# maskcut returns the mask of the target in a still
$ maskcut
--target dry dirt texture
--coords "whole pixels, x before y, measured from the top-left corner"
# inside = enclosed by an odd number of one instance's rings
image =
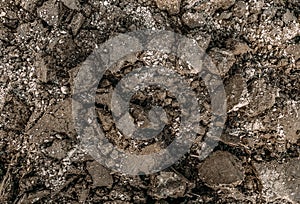
[[[122,0],[0,0],[0,203],[104,203],[108,204],[145,203],[165,204],[171,203],[300,203],[300,0]],[[163,171],[152,175],[128,176],[113,172],[96,162],[80,148],[80,142],[73,127],[71,102],[73,81],[80,65],[98,45],[117,34],[141,29],[169,30],[197,40],[200,47],[206,51],[216,65],[224,82],[228,103],[228,116],[222,136],[213,153],[202,162],[198,158],[201,139],[196,141],[189,152],[179,161]],[[145,154],[165,148],[173,139],[180,111],[175,97],[167,91],[151,88],[137,92],[131,100],[131,114],[137,124],[147,124],[147,114],[153,104],[164,106],[170,122],[157,137],[146,144],[140,141],[119,139],[111,114],[109,99],[111,91],[124,74],[142,66],[157,63],[175,70],[180,66],[184,68],[185,64],[172,56],[165,58],[158,53],[145,52],[139,54],[135,60],[124,63],[120,72],[114,73],[107,72],[99,84],[95,107],[102,127],[107,136],[115,145],[128,151]],[[192,89],[197,93],[201,115],[200,125],[204,138],[210,121],[210,100],[203,80],[189,74]]]

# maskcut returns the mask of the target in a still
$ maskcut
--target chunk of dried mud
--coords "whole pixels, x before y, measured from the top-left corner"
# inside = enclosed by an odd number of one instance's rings
[[[177,14],[180,12],[180,8],[181,0],[155,0],[156,3],[158,8],[161,10],[165,10],[170,14],[172,15]]]
[[[112,175],[111,175],[109,170],[95,161],[91,162],[88,162],[87,165],[87,169],[92,178],[93,182],[93,187],[106,187],[111,188],[113,184],[113,180]]]
[[[170,197],[175,198],[182,197],[185,193],[188,187],[189,183],[187,183],[186,179],[185,179],[173,172],[160,172],[160,174],[155,176],[153,175],[151,179],[151,183],[152,187],[148,191],[150,195],[157,199],[162,199]]]
[[[73,123],[72,114],[72,101],[69,97],[69,99],[65,99],[64,101],[60,102],[56,105],[49,107],[48,111],[37,121],[32,121],[32,125],[28,124],[28,129],[26,132],[27,135],[31,135],[33,138],[33,140],[41,144],[45,140],[49,139],[51,135],[55,134],[56,133],[62,133],[67,135],[68,137],[73,138],[75,137],[76,133]]]
[[[244,180],[245,176],[244,167],[243,169],[242,163],[237,157],[233,155],[228,152],[222,151],[218,151],[213,153],[207,158],[206,158],[204,162],[199,165],[198,173],[200,178],[208,185],[214,188],[217,188],[221,186],[234,186],[240,184]]]

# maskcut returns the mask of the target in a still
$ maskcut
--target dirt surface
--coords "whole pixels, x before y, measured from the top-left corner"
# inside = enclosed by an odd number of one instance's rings
[[[0,0],[0,203],[104,203],[108,204],[149,203],[161,204],[179,203],[300,203],[300,13],[300,4],[299,0],[158,0],[59,0]],[[110,110],[111,93],[116,85],[127,73],[146,65],[161,65],[177,71],[182,75],[190,78],[190,85],[198,97],[200,115],[198,137],[184,157],[163,171],[149,175],[128,176],[111,170],[98,163],[82,149],[72,120],[72,94],[75,78],[80,66],[98,45],[119,34],[142,29],[169,30],[196,40],[199,46],[204,49],[216,66],[223,81],[227,97],[227,118],[223,132],[217,147],[204,161],[199,159],[201,144],[211,120],[209,94],[202,79],[186,71],[188,66],[178,58],[149,51],[141,53],[119,65],[120,71],[105,73],[98,86],[95,107],[100,124],[108,139],[117,147],[133,153],[146,154],[166,148],[175,138],[181,112],[176,97],[166,90],[151,87],[136,92],[130,102],[130,114],[135,124],[148,128],[151,106],[158,105],[164,108],[167,117],[161,119],[168,124],[156,137],[146,142],[120,137]],[[108,152],[114,157],[114,151],[103,149]]]

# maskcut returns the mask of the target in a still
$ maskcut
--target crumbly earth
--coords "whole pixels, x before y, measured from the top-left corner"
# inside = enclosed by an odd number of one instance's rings
[[[300,0],[125,0],[0,0],[0,203],[104,203],[108,204],[147,203],[163,204],[176,203],[300,203],[300,24]],[[98,163],[80,147],[72,119],[72,100],[73,80],[81,64],[98,45],[118,34],[143,29],[170,30],[196,40],[201,48],[207,52],[216,66],[224,83],[227,96],[227,121],[218,145],[204,161],[199,159],[199,149],[201,145],[201,137],[205,137],[210,121],[210,100],[204,82],[195,76],[189,75],[192,80],[190,84],[199,99],[201,133],[189,152],[182,159],[163,171],[151,175],[129,176],[114,172]],[[160,64],[177,71],[179,63],[186,67],[185,63],[171,56],[163,60],[159,53],[146,52],[139,54],[135,60],[124,63],[120,72],[113,73],[107,72],[98,87],[95,108],[101,125],[108,138],[117,146],[127,151],[145,154],[163,149],[174,139],[180,111],[176,98],[166,90],[151,88],[137,92],[130,101],[131,114],[136,124],[148,125],[147,115],[152,105],[162,105],[165,109],[169,123],[157,137],[147,143],[118,137],[110,109],[109,97],[116,83],[127,73],[144,65]]]

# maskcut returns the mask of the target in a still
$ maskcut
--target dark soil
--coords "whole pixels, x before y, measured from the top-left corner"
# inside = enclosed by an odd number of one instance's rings
[[[0,6],[0,203],[104,203],[108,204],[143,203],[167,204],[174,203],[300,203],[300,4],[299,0],[141,0],[59,0],[1,0]],[[98,45],[119,34],[143,29],[170,30],[196,40],[201,48],[205,50],[217,67],[223,80],[227,97],[227,118],[223,132],[217,147],[204,161],[199,159],[199,150],[211,119],[209,94],[201,78],[191,74],[181,73],[191,79],[190,85],[197,95],[201,116],[199,136],[188,153],[176,163],[161,172],[149,175],[128,176],[112,171],[98,163],[82,149],[73,124],[72,113],[72,100],[73,80],[80,66]],[[124,63],[118,72],[107,72],[98,85],[95,107],[100,124],[108,139],[115,145],[125,151],[146,154],[163,149],[174,140],[181,112],[176,97],[166,90],[153,87],[136,92],[131,100],[130,111],[135,123],[146,127],[149,122],[148,113],[153,105],[159,105],[165,108],[168,123],[161,133],[147,142],[119,137],[110,109],[111,91],[125,74],[148,64],[154,64],[161,57],[159,53],[143,52],[136,56],[136,60]],[[188,66],[175,57],[170,56],[158,63],[177,71],[179,65]]]

